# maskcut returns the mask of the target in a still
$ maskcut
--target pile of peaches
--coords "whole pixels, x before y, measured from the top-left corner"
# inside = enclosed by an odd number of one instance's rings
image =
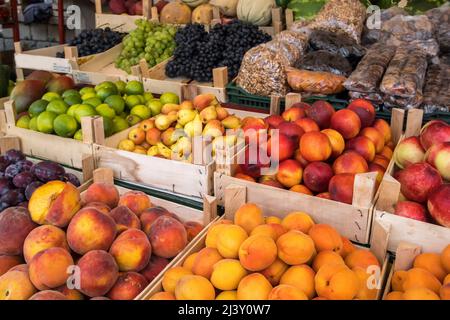
[[[153,206],[148,196],[140,191],[129,191],[120,196],[115,185],[103,183],[93,183],[82,195],[72,184],[59,181],[52,181],[37,189],[31,197],[28,210],[22,207],[12,207],[5,210],[0,214],[0,300],[78,300],[82,299],[109,300],[132,300],[164,269],[171,259],[180,253],[186,246],[203,228],[198,222],[183,222],[174,214],[161,207]]]
[[[392,139],[391,129],[388,123],[381,119],[375,119],[376,114],[373,106],[368,100],[356,99],[345,109],[335,111],[332,105],[325,101],[317,101],[311,105],[304,103],[296,103],[280,115],[272,115],[264,119],[248,118],[242,120],[242,128],[245,132],[249,130],[267,130],[269,137],[271,129],[279,129],[278,153],[280,162],[277,174],[272,176],[261,176],[261,170],[263,166],[259,158],[256,164],[249,161],[250,156],[247,148],[245,163],[238,168],[235,177],[297,192],[351,204],[352,200],[355,174],[370,172],[378,172],[377,181],[380,182],[393,154],[394,145]],[[258,143],[270,157],[277,147],[270,137],[267,142]]]
[[[401,183],[401,195],[395,209],[395,214],[421,221],[428,222],[436,222],[441,225],[450,228],[450,125],[440,120],[429,121],[422,129],[419,136],[408,137],[399,143],[394,155],[394,159],[397,166],[400,170],[396,171],[394,177]]]
[[[369,250],[356,248],[347,238],[343,237],[330,225],[316,224],[310,216],[303,212],[293,212],[281,219],[274,216],[264,217],[261,209],[256,204],[248,203],[236,210],[234,221],[223,219],[211,226],[205,238],[205,248],[186,257],[182,265],[169,269],[162,278],[162,291],[154,294],[150,299],[156,300],[307,300],[376,299],[377,289],[367,287],[368,279],[372,274],[369,268],[380,268],[380,263]]]
[[[384,300],[450,300],[450,243],[440,254],[436,253],[423,253],[417,256],[414,260],[412,268],[408,270],[398,270],[393,273],[391,284],[392,291],[385,296]]]

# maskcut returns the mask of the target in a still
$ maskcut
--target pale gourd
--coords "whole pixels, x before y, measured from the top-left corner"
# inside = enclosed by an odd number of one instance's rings
[[[202,4],[193,10],[192,15],[192,23],[206,24],[210,24],[213,18],[213,6],[209,4]]]
[[[181,2],[175,1],[177,2],[172,2],[166,5],[162,10],[160,16],[160,22],[166,24],[188,24],[191,20],[191,11],[190,7],[185,4]]]
[[[255,25],[262,26],[268,25],[271,21],[271,11],[275,6],[275,0],[239,0],[237,7],[237,15],[238,19],[247,22],[251,23]]]
[[[210,0],[210,4],[218,8],[223,15],[231,17],[236,17],[237,7],[239,0]]]
[[[195,8],[203,4],[208,3],[208,0],[181,0],[190,7],[193,8]]]

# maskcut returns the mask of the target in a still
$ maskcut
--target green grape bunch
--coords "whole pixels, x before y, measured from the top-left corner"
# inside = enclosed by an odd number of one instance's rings
[[[176,46],[174,38],[177,31],[177,27],[172,25],[163,25],[144,19],[140,19],[135,22],[137,27],[122,39],[123,50],[115,62],[116,67],[123,70],[129,74],[131,73],[131,67],[139,64],[140,60],[145,59],[145,60],[150,68],[172,56]]]

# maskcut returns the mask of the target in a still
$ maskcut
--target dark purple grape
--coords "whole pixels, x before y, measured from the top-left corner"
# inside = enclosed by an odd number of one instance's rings
[[[20,166],[21,170],[21,172],[26,171],[30,171],[34,164],[31,161],[27,160],[21,160],[16,163],[16,165]]]
[[[14,206],[25,200],[25,197],[21,191],[17,189],[13,189],[4,194],[0,199],[0,202],[4,202],[9,204],[10,206]]]
[[[11,162],[7,160],[5,156],[0,156],[0,172],[4,172],[7,167],[10,163]]]
[[[5,154],[5,158],[9,161],[13,163],[20,161],[25,159],[25,155],[19,150],[13,149],[9,149]]]
[[[21,166],[20,166],[16,164],[12,164],[8,166],[5,171],[5,177],[12,179],[18,174],[21,172]]]
[[[68,182],[69,182],[74,185],[74,186],[79,187],[81,184],[77,176],[71,173],[65,173],[63,177],[63,181]]]
[[[36,180],[35,176],[31,172],[25,171],[24,171],[20,173],[13,178],[13,184],[18,188],[25,188],[31,183]]]
[[[34,181],[28,185],[25,190],[25,195],[27,200],[31,200],[30,199],[34,191],[42,185],[43,185],[43,183],[39,181]]]
[[[34,165],[31,170],[31,171],[40,181],[45,182],[51,181],[54,180],[59,180],[59,177],[63,176],[65,173],[65,169],[60,165],[56,163],[49,161],[44,161]]]

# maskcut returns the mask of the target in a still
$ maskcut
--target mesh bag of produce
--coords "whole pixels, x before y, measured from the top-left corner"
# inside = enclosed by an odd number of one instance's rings
[[[289,91],[285,69],[287,67],[286,60],[282,58],[267,47],[268,46],[260,45],[248,50],[244,56],[236,81],[237,86],[238,85],[248,92],[252,94],[264,96],[279,95],[286,95]]]
[[[440,46],[440,50],[442,53],[446,53],[450,52],[450,4],[447,3],[438,8],[432,9],[426,12],[426,16],[431,20],[435,27],[436,33],[436,37]]]
[[[347,90],[352,91],[370,93],[377,92],[384,74],[388,66],[396,51],[395,47],[390,46],[386,46],[382,44],[375,44],[369,49],[364,57],[353,72],[345,82],[344,85]]]
[[[423,92],[423,107],[426,113],[441,111],[450,112],[450,65],[444,64],[438,64],[434,65],[431,65],[428,69],[426,77],[426,80]]]
[[[310,52],[303,57],[295,66],[299,69],[314,71],[318,71],[329,72],[338,75],[349,76],[352,71],[352,67],[348,60],[337,54],[334,54],[324,50]]]
[[[306,70],[302,70],[294,68],[287,68],[286,70],[288,85],[295,91],[300,92],[304,92],[316,94],[321,94],[326,95],[338,93],[342,92],[344,90],[343,83],[346,78],[342,76],[333,74],[328,72],[318,72]]]
[[[363,33],[362,38],[362,44],[367,45],[373,44],[379,41],[381,37],[382,33],[381,29],[375,28],[369,29],[366,22]],[[381,25],[395,16],[400,15],[408,15],[408,12],[404,9],[396,6],[392,7],[381,11],[380,18]],[[369,21],[370,17],[366,20]]]
[[[309,26],[313,29],[323,30],[331,32],[341,32],[346,34],[359,44],[360,42],[362,33],[365,19],[366,19],[366,7],[358,0],[329,0],[323,7],[314,20]]]

